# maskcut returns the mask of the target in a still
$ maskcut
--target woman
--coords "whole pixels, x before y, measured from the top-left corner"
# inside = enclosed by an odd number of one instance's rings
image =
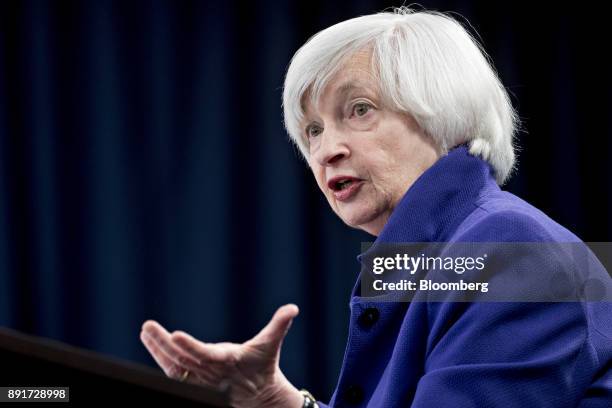
[[[509,177],[514,165],[513,134],[518,124],[507,94],[476,42],[456,21],[444,15],[401,8],[392,13],[381,13],[348,20],[316,34],[296,53],[287,72],[283,98],[285,123],[290,136],[300,149],[333,211],[348,225],[377,236],[376,243],[413,242],[530,242],[535,241],[580,242],[574,235],[525,202],[497,187]],[[349,338],[338,385],[329,406],[423,407],[438,406],[611,406],[612,378],[607,369],[612,361],[610,303],[533,303],[377,302],[375,298],[359,297],[359,281],[352,294]],[[155,321],[144,323],[141,339],[168,376],[226,390],[234,407],[288,407],[327,406],[287,382],[278,365],[282,341],[298,311],[294,304],[280,307],[268,325],[254,338],[242,344],[205,344],[182,332],[169,333]]]

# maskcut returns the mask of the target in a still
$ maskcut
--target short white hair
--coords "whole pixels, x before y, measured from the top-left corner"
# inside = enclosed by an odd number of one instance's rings
[[[434,11],[415,11],[403,6],[392,11],[363,16],[341,22],[321,31],[309,39],[293,56],[285,78],[283,100],[285,126],[292,140],[307,160],[309,155],[308,142],[301,124],[304,118],[303,98],[307,92],[312,102],[316,102],[331,78],[348,58],[361,50],[369,48],[372,52],[372,71],[379,82],[381,96],[391,109],[410,114],[425,133],[432,138],[443,154],[461,143],[469,143],[470,153],[480,156],[492,166],[498,183],[503,184],[513,170],[515,159],[513,140],[518,124],[518,118],[507,93],[480,44],[453,17]]]

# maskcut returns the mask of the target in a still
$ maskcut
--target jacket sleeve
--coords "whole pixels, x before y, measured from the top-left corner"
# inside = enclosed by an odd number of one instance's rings
[[[428,320],[430,329],[427,344],[424,374],[418,383],[412,406],[416,408],[436,406],[471,407],[574,407],[585,393],[599,364],[597,355],[589,339],[589,321],[585,302],[482,302],[433,302],[428,304]],[[503,214],[492,218],[499,231],[531,231],[528,235],[503,233],[495,236],[486,236],[493,230],[484,222],[463,241],[510,242],[538,241],[547,239],[545,232],[524,224],[530,221],[514,215]],[[545,288],[551,280],[549,274],[558,267],[549,256],[545,258],[525,258],[520,261],[531,282],[521,281],[512,290],[528,290],[528,287]],[[517,263],[508,262],[508,268],[516,267]]]
[[[413,403],[414,408],[437,406],[470,407],[480,406],[495,407],[557,407],[574,406],[591,379],[588,374],[592,371],[595,357],[587,345],[587,334],[585,316],[580,303],[443,303],[434,306],[436,329],[432,333],[428,347],[424,376],[419,381]]]

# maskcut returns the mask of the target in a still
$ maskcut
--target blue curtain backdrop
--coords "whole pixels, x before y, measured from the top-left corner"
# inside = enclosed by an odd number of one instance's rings
[[[171,329],[183,329],[206,341],[244,341],[258,331],[281,303],[296,302],[302,310],[285,342],[281,365],[289,379],[324,399],[330,396],[338,374],[346,340],[349,294],[359,269],[355,258],[362,242],[371,239],[364,233],[347,228],[334,216],[283,130],[280,104],[284,72],[293,53],[309,36],[338,21],[402,4],[375,1],[327,2],[254,1],[247,3],[191,1],[5,1],[0,4],[0,325],[153,365],[138,337],[142,321],[153,317]],[[520,168],[506,188],[529,201],[588,241],[608,241],[612,233],[611,121],[612,101],[609,24],[605,24],[605,15],[584,3],[585,10],[556,6],[535,10],[531,5],[512,2],[422,1],[424,7],[461,13],[477,30],[521,114],[527,132],[520,133]]]

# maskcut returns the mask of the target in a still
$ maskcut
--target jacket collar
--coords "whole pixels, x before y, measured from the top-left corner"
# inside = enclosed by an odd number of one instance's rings
[[[460,145],[441,158],[422,174],[408,190],[395,209],[381,232],[369,249],[356,257],[360,263],[363,257],[377,250],[377,244],[388,243],[448,242],[461,223],[474,209],[478,198],[490,191],[499,191],[492,169],[489,164],[480,158],[470,154],[466,145]],[[360,272],[352,292],[350,305],[358,301],[360,292]]]
[[[459,225],[474,208],[476,200],[487,190],[499,190],[494,178],[493,171],[489,164],[480,158],[470,154],[466,145],[460,145],[441,158],[422,174],[408,190],[395,209],[374,243],[410,242],[444,242],[448,240]]]

